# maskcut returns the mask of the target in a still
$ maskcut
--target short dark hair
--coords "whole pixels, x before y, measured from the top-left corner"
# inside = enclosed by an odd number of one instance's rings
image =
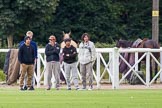
[[[70,43],[71,39],[72,38],[68,38],[64,39],[64,41],[65,43],[69,41]]]
[[[30,38],[29,36],[25,36],[24,38],[24,42],[26,42],[27,39],[31,39]]]
[[[81,38],[82,40],[83,41],[84,41],[84,37],[87,36],[90,41],[90,37],[88,33],[84,33]]]

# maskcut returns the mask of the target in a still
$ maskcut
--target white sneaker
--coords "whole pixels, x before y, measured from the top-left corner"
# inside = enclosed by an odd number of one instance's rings
[[[91,91],[93,88],[92,86],[88,86],[90,87],[87,89]]]
[[[90,91],[93,89],[91,88],[87,89]]]

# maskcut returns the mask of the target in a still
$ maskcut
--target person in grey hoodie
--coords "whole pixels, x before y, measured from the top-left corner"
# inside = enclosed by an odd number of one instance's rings
[[[88,77],[89,81],[89,86],[88,90],[92,90],[93,88],[93,70],[92,72],[93,65],[94,61],[95,63],[96,56],[96,52],[94,43],[91,41],[90,40],[89,34],[88,33],[84,33],[82,36],[82,41],[79,45],[79,51],[78,55],[80,66],[80,70],[82,77],[82,82],[83,88],[81,89],[86,90],[86,81],[87,77]],[[89,75],[87,76],[85,75]]]

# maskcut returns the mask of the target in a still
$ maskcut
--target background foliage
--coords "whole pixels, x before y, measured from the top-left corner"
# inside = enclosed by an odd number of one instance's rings
[[[110,44],[121,38],[126,39],[134,40],[138,38],[138,37],[142,38],[146,37],[151,39],[152,19],[151,15],[152,11],[152,0],[92,0],[34,0],[0,0],[0,36],[5,42],[7,35],[12,35],[14,38],[14,44],[16,44],[21,40],[22,40],[27,30],[32,30],[34,33],[34,40],[38,42],[38,45],[44,46],[48,41],[48,37],[52,34],[56,35],[58,42],[62,42],[62,31],[68,32],[71,31],[72,33],[72,38],[77,41],[80,41],[80,37],[84,32],[88,32],[91,36],[92,41],[97,42],[104,43],[108,43]],[[162,28],[162,20],[160,16],[159,26],[160,24],[160,31]],[[162,39],[162,31],[161,30],[159,36],[160,42]],[[159,6],[162,11],[162,5]],[[162,2],[161,0],[159,0],[161,4]],[[161,10],[160,15],[162,14]]]
[[[58,4],[58,0],[0,0],[0,30],[1,38],[5,39],[10,36],[13,36],[16,44],[17,40],[19,42],[26,32],[28,30],[33,30],[36,35],[40,33],[36,31],[39,31],[43,28],[45,23],[50,22],[53,16],[52,15],[55,11]]]

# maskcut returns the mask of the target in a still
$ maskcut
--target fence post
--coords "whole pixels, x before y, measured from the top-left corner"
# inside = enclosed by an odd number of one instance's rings
[[[109,61],[111,61],[109,68],[110,69],[110,73],[113,74],[113,71],[112,67],[113,69],[112,58],[112,53],[113,52],[109,53]],[[108,80],[110,84],[112,81],[110,74],[109,77],[109,79]]]
[[[36,82],[37,80],[37,88],[41,87],[40,86],[40,73],[41,75],[40,70],[41,66],[40,59],[40,54],[38,54],[37,65],[37,75],[36,80],[37,78]]]
[[[160,62],[162,68],[162,51],[160,51]],[[162,83],[162,71],[160,74],[160,83]]]
[[[100,56],[98,51],[97,53],[97,65],[96,63],[97,69],[97,89],[100,89]]]
[[[149,82],[150,84],[150,54],[151,53],[147,52],[146,59],[146,84],[148,88],[150,86]]]
[[[137,63],[138,59],[138,52],[135,52],[135,65]],[[135,66],[135,71],[138,71],[139,69],[138,65]]]
[[[114,89],[118,89],[119,87],[119,49],[116,47],[114,47],[113,50],[112,60],[113,66],[113,75],[112,88]]]

